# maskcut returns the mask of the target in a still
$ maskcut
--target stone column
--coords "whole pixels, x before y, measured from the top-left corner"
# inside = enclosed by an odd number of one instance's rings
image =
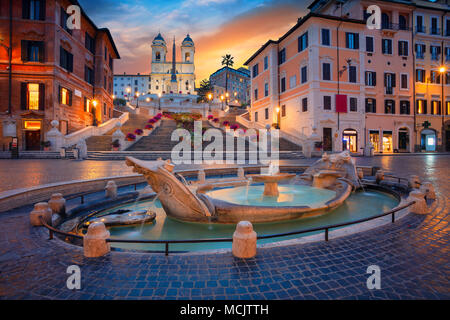
[[[107,198],[116,199],[117,197],[117,186],[115,182],[111,180],[112,181],[108,181],[105,188],[105,195]]]
[[[61,149],[63,147],[64,143],[64,138],[63,134],[59,131],[57,127],[59,126],[59,121],[55,120],[53,120],[52,122],[51,120],[52,129],[49,130],[46,134],[46,139],[51,142],[50,149],[53,151],[57,151]]]
[[[409,207],[409,211],[418,214],[425,214],[429,213],[429,209],[426,202],[424,195],[421,191],[417,190],[414,190],[409,193],[409,195],[407,199],[408,202],[413,201],[415,201],[415,204],[414,204]]]
[[[35,204],[33,211],[30,214],[30,221],[33,226],[42,226],[42,224],[39,217],[43,217],[44,221],[49,225],[53,224],[52,223],[52,211],[49,207],[47,202],[42,202]]]
[[[83,248],[85,257],[99,257],[105,255],[110,252],[110,244],[105,240],[110,237],[110,233],[107,230],[103,222],[95,222],[90,224],[88,228],[87,233],[83,239]]]
[[[253,258],[256,254],[257,235],[253,228],[251,222],[247,221],[240,221],[237,225],[236,230],[233,235],[232,252],[235,257],[242,258]]]
[[[61,193],[54,193],[56,194],[52,194],[51,198],[48,203],[49,206],[53,213],[59,214],[61,216],[65,216],[66,212],[66,201],[63,197]]]

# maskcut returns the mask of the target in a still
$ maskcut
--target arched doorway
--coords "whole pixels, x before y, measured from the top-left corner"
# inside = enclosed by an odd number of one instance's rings
[[[436,142],[437,144],[436,134],[435,130],[429,129],[425,129],[421,131],[421,150],[430,151],[436,151]]]
[[[358,152],[357,145],[357,131],[353,129],[345,129],[343,132],[342,136],[343,150],[347,150],[353,153],[357,153]]]
[[[401,152],[409,152],[410,150],[410,142],[409,131],[407,127],[403,127],[398,130],[398,151]]]

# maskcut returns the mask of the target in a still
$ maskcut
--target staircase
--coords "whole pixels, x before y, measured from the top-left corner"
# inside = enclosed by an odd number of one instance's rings
[[[101,136],[92,136],[86,139],[86,144],[89,151],[111,151],[112,135],[115,131],[116,127],[105,134]],[[126,135],[129,133],[133,133],[137,128],[144,129],[149,117],[141,115],[129,113],[129,120],[123,124],[121,128],[122,132]]]
[[[175,120],[165,120],[160,120],[161,122],[160,126],[154,130],[151,135],[142,137],[141,139],[129,148],[128,147],[127,151],[171,151],[178,143],[176,140],[175,142],[171,141],[171,135],[173,131],[177,129]]]

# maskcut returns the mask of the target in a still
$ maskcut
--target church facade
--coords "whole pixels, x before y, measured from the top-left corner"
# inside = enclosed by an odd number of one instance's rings
[[[177,62],[177,55],[175,41],[175,37],[173,40],[171,56],[172,60],[169,60],[168,47],[166,42],[159,32],[152,42],[151,75],[150,73],[149,93],[153,94],[195,94],[195,66],[194,62],[195,50],[195,46],[193,41],[188,34],[183,41],[180,48],[180,58]]]

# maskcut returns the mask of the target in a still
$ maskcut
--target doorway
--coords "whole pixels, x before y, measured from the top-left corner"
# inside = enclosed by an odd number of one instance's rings
[[[398,134],[398,151],[401,152],[408,152],[409,150],[409,136],[408,129],[406,128],[400,128]]]
[[[40,140],[41,142],[40,135],[40,130],[26,130],[25,133],[25,140],[26,150],[40,150]]]
[[[382,149],[383,153],[392,153],[393,151],[393,144],[392,135],[392,131],[383,131],[382,145]]]
[[[357,151],[357,131],[353,129],[347,129],[343,131],[342,143],[343,141],[343,151],[347,150],[351,152],[352,153],[356,153]]]
[[[428,151],[433,152],[431,151],[436,151],[436,134],[434,130],[428,129],[423,129],[421,133],[421,150]]]
[[[323,128],[323,151],[332,151],[332,129],[330,128]]]

